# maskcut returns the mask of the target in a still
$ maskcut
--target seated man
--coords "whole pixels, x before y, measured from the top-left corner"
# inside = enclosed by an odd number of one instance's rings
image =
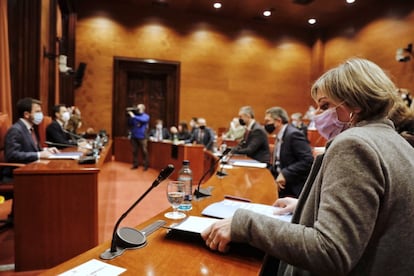
[[[284,197],[288,196],[298,198],[301,192],[310,171],[313,161],[313,157],[310,145],[302,131],[293,126],[288,123],[289,118],[287,112],[282,107],[272,107],[267,109],[264,118],[266,131],[270,134],[276,135],[274,150],[271,163],[271,170],[279,191],[279,197]]]
[[[170,134],[167,128],[163,127],[163,122],[161,119],[157,119],[156,122],[155,128],[151,129],[150,132],[149,136],[151,141],[158,141],[169,140],[170,138]]]
[[[10,127],[6,134],[5,141],[5,158],[6,162],[17,163],[29,163],[42,158],[48,158],[51,154],[59,152],[55,147],[42,149],[39,144],[39,137],[37,131],[37,125],[40,124],[43,119],[43,115],[40,101],[30,98],[25,98],[18,101],[17,106],[17,111],[20,118],[17,122]]]
[[[72,145],[75,146],[76,144],[76,138],[71,136],[69,132],[65,128],[66,125],[70,118],[70,114],[67,110],[66,106],[62,104],[58,104],[60,105],[55,105],[52,109],[52,113],[53,119],[52,123],[47,126],[46,131],[46,140],[52,143],[48,146],[55,146],[60,149],[68,147]]]
[[[194,131],[189,139],[184,142],[189,143],[193,143],[200,144],[204,145],[205,148],[210,151],[213,151],[213,149],[215,137],[214,131],[210,128],[206,126],[206,120],[203,118],[198,118],[197,120],[197,124],[198,126]]]
[[[263,163],[269,163],[270,159],[270,151],[268,141],[267,134],[264,129],[254,118],[254,113],[253,109],[249,106],[245,106],[239,109],[239,120],[241,125],[246,127],[244,138],[240,143],[233,151],[233,153],[238,154],[244,154],[251,158]]]

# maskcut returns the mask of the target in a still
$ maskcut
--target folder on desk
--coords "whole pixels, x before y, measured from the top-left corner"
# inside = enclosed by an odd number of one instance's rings
[[[290,222],[292,217],[292,214],[286,215],[274,215],[273,212],[279,208],[277,207],[263,204],[246,202],[226,199],[225,200],[208,205],[202,212],[202,216],[203,215],[216,218],[225,218],[233,216],[237,209],[241,208],[250,210],[254,212],[268,216],[277,219]]]
[[[81,152],[60,152],[58,153],[52,154],[52,155],[47,158],[49,159],[70,159],[77,160],[84,154]]]

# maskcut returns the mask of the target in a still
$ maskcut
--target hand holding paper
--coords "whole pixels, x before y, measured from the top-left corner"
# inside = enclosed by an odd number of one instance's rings
[[[209,248],[213,250],[217,250],[224,253],[229,250],[229,244],[231,240],[231,225],[232,217],[225,219],[221,220],[213,224],[206,229],[201,233],[202,238],[205,240],[206,244]]]

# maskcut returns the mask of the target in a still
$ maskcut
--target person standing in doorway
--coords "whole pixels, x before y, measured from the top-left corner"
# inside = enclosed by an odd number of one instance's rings
[[[150,117],[145,111],[145,104],[137,104],[137,112],[127,111],[130,117],[128,123],[130,127],[131,136],[130,140],[131,140],[133,159],[133,163],[131,169],[137,169],[139,165],[138,162],[138,151],[140,147],[143,159],[144,171],[148,169],[149,162],[147,146],[147,133],[148,125]]]

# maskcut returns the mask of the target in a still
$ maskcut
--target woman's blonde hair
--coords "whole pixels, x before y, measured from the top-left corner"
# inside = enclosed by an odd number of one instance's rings
[[[323,74],[313,85],[311,89],[311,95],[315,100],[319,89],[329,98],[338,103],[342,102],[352,109],[360,111],[355,116],[355,122],[386,117],[389,111],[394,104],[396,87],[392,81],[380,67],[374,63],[368,60],[360,58],[352,58],[337,67],[330,70]]]

